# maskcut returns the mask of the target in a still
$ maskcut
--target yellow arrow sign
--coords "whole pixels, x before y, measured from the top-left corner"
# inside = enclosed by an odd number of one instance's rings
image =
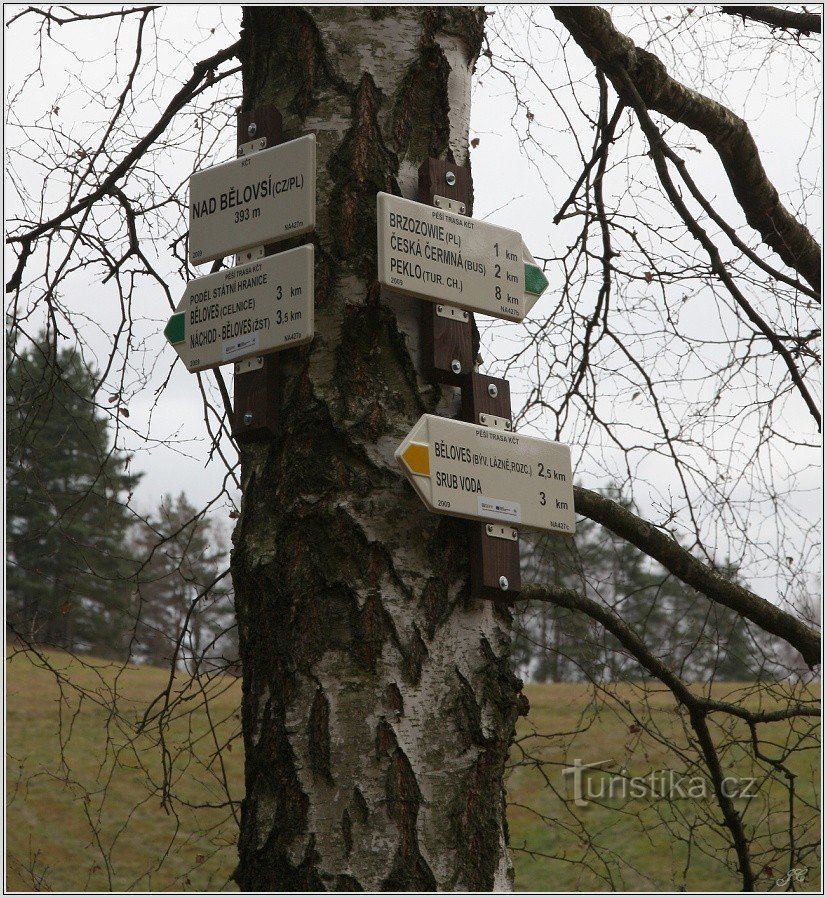
[[[574,534],[575,520],[570,448],[562,444],[517,433],[427,414],[422,416],[396,451],[395,457],[413,487],[429,509],[437,513],[486,522],[505,524],[512,528],[525,528]]]
[[[411,473],[413,474],[430,477],[430,467],[428,449],[428,445],[426,444],[412,442],[400,456]]]

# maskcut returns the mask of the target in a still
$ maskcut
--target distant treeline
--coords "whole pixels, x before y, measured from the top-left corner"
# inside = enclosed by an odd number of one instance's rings
[[[785,675],[796,661],[789,647],[756,630],[740,615],[711,601],[676,579],[637,548],[589,520],[578,520],[576,536],[572,539],[550,534],[527,534],[522,546],[522,583],[554,584],[572,588],[612,608],[644,641],[653,655],[666,661],[686,682],[745,681]],[[515,658],[524,678],[544,682],[611,681],[648,678],[647,672],[626,652],[617,640],[583,614],[542,602],[529,602],[516,605]],[[731,566],[721,566],[720,573],[737,582],[739,573]],[[631,508],[631,503],[614,493],[611,498]]]
[[[184,495],[164,497],[155,511],[141,517],[132,510],[131,498],[141,476],[130,471],[130,457],[111,448],[110,423],[125,412],[114,394],[106,407],[95,401],[98,377],[73,350],[55,352],[44,339],[23,353],[7,347],[7,630],[12,638],[120,660],[156,664],[203,662],[236,665],[238,654],[229,577],[223,575],[229,561],[224,534],[205,514],[197,512]],[[650,649],[689,681],[750,680],[771,674],[784,649],[754,635],[743,617],[712,603],[671,576],[627,542],[584,519],[574,539],[526,533],[522,544],[523,582],[568,585],[610,606],[641,635]],[[645,673],[611,636],[580,613],[539,602],[516,605],[514,662],[528,679],[553,682],[639,678]],[[723,569],[724,574],[737,580],[736,569]]]
[[[208,517],[197,512],[184,495],[163,497],[158,508],[143,517],[134,511],[131,500],[141,475],[130,472],[130,457],[112,448],[110,429],[113,418],[128,416],[117,395],[109,396],[109,408],[95,401],[98,377],[72,349],[55,352],[45,339],[23,353],[7,346],[7,513],[6,608],[7,634],[17,642],[37,643],[107,658],[152,664],[187,663],[200,656],[204,661],[237,660],[228,576],[218,580],[228,561],[223,535]]]

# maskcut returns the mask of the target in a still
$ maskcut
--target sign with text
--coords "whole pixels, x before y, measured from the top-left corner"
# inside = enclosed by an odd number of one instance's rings
[[[380,284],[406,294],[434,302],[517,322],[522,321],[548,285],[547,280],[524,245],[519,232],[381,192],[377,196],[378,268]]]
[[[314,332],[314,247],[307,245],[266,257],[191,281],[163,332],[189,370],[195,372],[311,342]]]
[[[189,227],[189,258],[191,263],[198,265],[247,249],[310,232],[315,228],[316,186],[316,136],[311,134],[195,173],[190,178]]]
[[[397,450],[396,459],[426,505],[434,512],[486,522],[571,534],[575,532],[574,505],[570,448],[562,444],[516,433],[426,414],[422,416]]]

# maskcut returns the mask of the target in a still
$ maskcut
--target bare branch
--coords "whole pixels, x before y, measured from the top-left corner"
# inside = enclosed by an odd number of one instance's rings
[[[634,42],[615,28],[608,12],[599,7],[554,7],[555,16],[569,31],[591,61],[611,79],[620,97],[630,102],[627,87],[617,73],[622,71],[634,86],[648,109],[654,110],[703,134],[718,153],[735,195],[749,223],[784,261],[810,283],[814,289],[820,289],[821,249],[806,226],[797,220],[782,203],[761,162],[757,146],[745,121],[724,106],[679,83],[668,74],[664,65],[656,56],[636,46]]]
[[[820,638],[817,632],[792,615],[730,580],[720,573],[699,561],[667,534],[606,497],[587,489],[574,486],[576,511],[599,523],[648,554],[681,581],[703,593],[708,598],[739,613],[766,631],[782,638],[799,651],[810,669],[820,663]]]
[[[813,33],[822,34],[821,16],[815,13],[801,12],[783,9],[776,6],[752,5],[745,6],[721,6],[721,12],[728,15],[741,16],[744,21],[748,19],[766,24],[774,28],[791,29],[805,35]]]
[[[199,62],[193,67],[193,75],[174,96],[155,125],[149,131],[130,151],[100,184],[97,188],[60,214],[25,233],[8,237],[6,242],[10,244],[19,243],[26,247],[39,237],[53,229],[79,212],[94,204],[97,200],[111,192],[112,188],[163,132],[176,113],[188,103],[199,89],[204,78],[210,76],[218,65],[236,56],[242,43],[239,41],[206,59]],[[6,291],[11,293],[22,277],[22,266],[20,260],[12,280],[7,284]],[[24,260],[25,252],[19,259]]]
[[[738,287],[723,262],[715,244],[697,220],[692,216],[671,179],[665,160],[665,142],[660,132],[648,114],[643,99],[625,70],[619,68],[614,70],[617,79],[622,83],[649,141],[653,160],[662,183],[674,207],[681,217],[689,230],[709,254],[713,269],[750,320],[771,344],[787,366],[792,379],[819,428],[821,427],[821,414],[790,352],[779,337],[757,311]]]
[[[691,724],[697,736],[703,756],[713,781],[719,806],[723,814],[725,823],[731,834],[745,890],[752,890],[755,879],[750,860],[749,847],[742,820],[731,799],[722,787],[724,777],[718,752],[712,738],[707,721],[708,709],[704,700],[694,695],[678,676],[648,650],[643,640],[610,609],[576,591],[562,587],[528,589],[528,598],[544,599],[567,608],[583,612],[599,622],[648,670],[669,688],[678,701],[689,710]]]
[[[37,7],[28,7],[14,16],[6,23],[7,27],[28,14],[40,15],[44,20],[59,26],[76,22],[87,22],[93,20],[115,17],[123,18],[131,14],[144,14],[159,9],[158,5],[137,7],[123,7],[119,9],[100,13],[77,13],[68,6],[54,7],[45,10]],[[63,9],[69,14],[63,18],[53,12],[54,9]]]

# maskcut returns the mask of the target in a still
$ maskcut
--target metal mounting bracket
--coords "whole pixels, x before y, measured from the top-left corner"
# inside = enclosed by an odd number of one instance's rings
[[[436,314],[441,317],[461,321],[468,321],[469,317],[469,312],[449,305],[437,304],[436,307]]]
[[[462,215],[466,215],[466,207],[465,203],[461,202],[437,195],[434,195],[433,200],[433,205],[437,208],[457,214]]]
[[[265,136],[257,139],[238,145],[238,157],[248,156],[265,149],[267,145],[267,140]]]
[[[256,247],[253,247],[240,253],[236,254],[236,266],[237,266],[263,258],[265,255],[265,245],[261,245]]]
[[[261,369],[264,364],[263,356],[258,356],[256,357],[243,360],[234,364],[234,374],[237,375]]]
[[[492,524],[486,524],[486,535],[493,537],[513,541],[518,541],[518,531],[510,526],[504,526]]]
[[[512,422],[506,418],[488,414],[480,413],[479,416],[479,424],[485,427],[490,427],[498,430],[512,432]]]

